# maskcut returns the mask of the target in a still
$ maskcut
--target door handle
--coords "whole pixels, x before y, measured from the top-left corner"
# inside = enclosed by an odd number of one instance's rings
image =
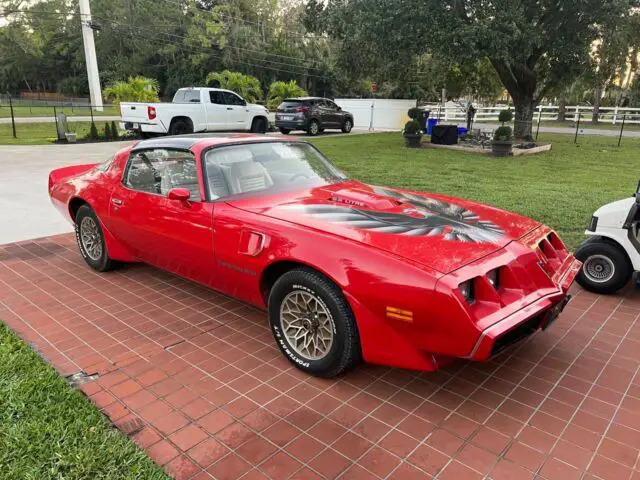
[[[119,206],[123,204],[123,202],[122,200],[113,198],[112,200],[111,200],[114,205],[118,205]]]

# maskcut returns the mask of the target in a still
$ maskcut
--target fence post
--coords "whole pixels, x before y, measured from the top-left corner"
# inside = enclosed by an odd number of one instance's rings
[[[621,145],[621,141],[623,134],[626,118],[626,112],[623,116],[623,118],[620,133],[618,144],[618,147],[622,146]]]
[[[576,125],[576,130],[574,139],[574,143],[578,144],[577,143],[577,140],[580,123],[581,115],[582,114],[578,113]]]
[[[579,110],[579,106],[576,106],[575,108],[576,110],[574,116],[574,122],[578,122],[579,120],[580,113]]]
[[[618,113],[619,106],[617,104],[614,111],[614,113],[612,121],[612,125],[616,125]]]
[[[12,127],[13,139],[17,138],[16,131],[15,121],[11,95],[9,93],[9,102],[12,125]]]
[[[538,107],[538,115],[537,124],[536,135],[535,139],[537,140],[538,138],[541,120],[542,111],[542,107],[540,104]]]

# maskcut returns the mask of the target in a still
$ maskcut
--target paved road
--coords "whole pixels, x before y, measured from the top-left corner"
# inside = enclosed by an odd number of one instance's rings
[[[96,163],[105,160],[116,151],[131,142],[112,142],[106,143],[63,145],[14,146],[0,146],[0,221],[0,244],[35,238],[72,231],[72,228],[54,208],[50,202],[47,189],[48,175],[51,170],[75,164]],[[368,133],[366,130],[358,131],[354,130],[351,135]],[[279,132],[268,135],[279,136]],[[197,134],[196,136],[208,136],[205,134]],[[339,136],[344,135],[337,133],[332,135]],[[301,134],[292,136],[305,137]]]
[[[43,117],[21,117],[15,118],[15,123],[55,123],[53,116],[47,116]],[[67,116],[67,122],[91,122],[91,116]],[[94,121],[120,121],[120,116],[96,116],[94,116]],[[11,118],[0,118],[0,124],[11,124]]]

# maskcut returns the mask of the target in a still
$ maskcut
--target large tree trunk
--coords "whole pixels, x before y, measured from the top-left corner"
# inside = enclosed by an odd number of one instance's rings
[[[515,114],[514,125],[514,137],[518,139],[523,138],[527,139],[532,138],[532,127],[533,117],[536,105],[532,97],[524,97],[522,98],[514,99]]]
[[[592,123],[599,123],[600,106],[602,97],[602,88],[600,85],[596,85],[594,92],[594,100],[592,118]]]
[[[558,121],[559,122],[564,122],[566,118],[566,116],[567,98],[563,95],[559,98]]]

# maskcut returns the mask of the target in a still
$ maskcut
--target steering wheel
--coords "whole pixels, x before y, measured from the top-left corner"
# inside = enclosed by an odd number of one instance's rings
[[[296,174],[288,180],[290,181],[288,182],[292,182],[295,180],[299,177],[306,178],[304,179],[309,179],[311,178],[307,175],[301,173],[297,173],[299,174]]]

